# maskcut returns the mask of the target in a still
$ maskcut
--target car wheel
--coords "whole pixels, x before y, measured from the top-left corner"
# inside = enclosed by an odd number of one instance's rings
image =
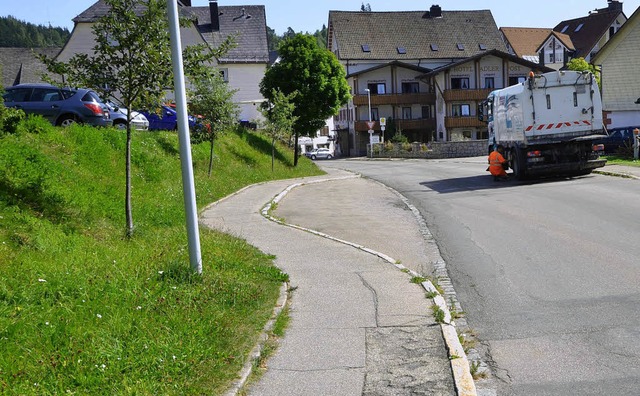
[[[332,155],[328,154],[330,155],[327,155],[327,159],[330,159],[328,160],[332,159]]]
[[[66,115],[68,116],[64,116],[58,121],[57,125],[63,127],[68,127],[76,123],[77,123],[77,121],[75,117],[71,115]]]
[[[114,123],[114,127],[121,130],[125,130],[127,126],[125,121],[118,121]]]
[[[314,156],[313,154],[310,158],[313,160],[317,159],[316,158],[315,154]]]

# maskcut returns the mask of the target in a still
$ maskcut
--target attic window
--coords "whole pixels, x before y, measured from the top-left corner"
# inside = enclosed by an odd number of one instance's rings
[[[431,44],[430,47],[432,51],[438,51],[439,49],[437,44]]]
[[[363,52],[369,53],[370,51],[371,53],[370,46],[367,44],[363,44],[361,47]]]
[[[485,44],[480,43],[479,45],[479,49],[482,51],[488,50],[487,49],[487,48]]]
[[[565,33],[569,27],[567,24],[566,27],[565,25],[561,31],[561,33]]]
[[[457,44],[457,49],[460,51],[464,51],[464,48],[465,50],[464,44],[460,43]]]
[[[583,26],[584,24],[582,23],[580,24],[576,27],[575,32],[581,31],[580,30]]]
[[[397,50],[398,54],[406,54],[407,52],[406,53],[406,48],[404,47],[397,47]]]

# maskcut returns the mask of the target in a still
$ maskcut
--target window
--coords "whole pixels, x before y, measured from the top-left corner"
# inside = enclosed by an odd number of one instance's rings
[[[494,89],[495,87],[495,81],[494,77],[485,77],[484,86],[484,88],[489,89]]]
[[[370,52],[370,46],[367,44],[363,44],[362,46],[361,44],[362,51],[368,53]]]
[[[480,43],[479,45],[479,49],[482,51],[488,50],[487,49],[487,48],[485,44]]]
[[[406,54],[407,52],[406,53],[406,48],[404,47],[397,47],[397,50],[398,54]]]
[[[3,96],[5,102],[23,102],[28,101],[30,95],[33,88],[16,88],[7,91]]]
[[[576,91],[575,93],[574,91],[573,96],[574,107],[578,107],[578,95]]]
[[[582,23],[581,23],[576,27],[575,32],[579,32],[580,31],[584,24]]]
[[[550,52],[549,55],[549,62],[547,63],[555,63],[556,59],[555,52]]]
[[[229,82],[228,69],[226,68],[222,69],[219,69],[219,71],[220,75],[225,82]]]
[[[469,89],[469,78],[451,78],[451,88],[454,89]]]
[[[509,86],[514,85],[522,83],[524,83],[526,79],[526,77],[522,76],[511,76],[513,77],[509,77]]]
[[[385,94],[386,92],[386,84],[384,83],[368,83],[367,87],[372,95],[379,94]]]
[[[457,44],[457,49],[460,51],[464,51],[464,48],[465,50],[464,44],[460,43]]]
[[[551,98],[549,94],[546,95],[547,109],[551,109]]]
[[[438,51],[438,45],[436,44],[431,44],[430,47],[432,51]]]
[[[418,82],[403,82],[402,85],[402,93],[419,93],[419,86]]]
[[[561,31],[561,33],[565,33],[569,27],[568,25],[565,25]]]
[[[379,112],[378,108],[371,108],[371,120],[374,121],[378,121],[379,119]]]
[[[412,111],[411,107],[403,107],[402,110],[402,118],[405,119],[409,120],[412,119]]]
[[[468,104],[453,104],[452,107],[452,116],[457,117],[466,116],[470,116],[470,105]]]
[[[421,111],[422,109],[422,119],[430,119],[431,117],[431,107],[429,106],[422,106]]]

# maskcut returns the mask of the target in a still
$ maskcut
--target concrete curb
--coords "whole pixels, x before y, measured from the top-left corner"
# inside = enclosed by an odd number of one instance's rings
[[[617,172],[606,171],[594,170],[593,173],[609,176],[619,177],[624,178],[628,178],[633,179],[640,180],[640,177],[638,177],[634,175],[625,173]]]
[[[458,396],[477,396],[475,383],[471,374],[469,362],[457,334],[456,328],[445,300],[436,289],[430,281],[421,283],[425,291],[438,294],[432,300],[445,314],[444,323],[439,324],[447,347],[456,389]],[[400,270],[409,274],[414,277],[421,277],[421,275],[399,264],[397,260],[385,254],[355,243],[337,238],[321,232],[285,222],[270,215],[270,210],[276,205],[293,189],[304,185],[362,177],[358,174],[350,176],[320,179],[307,182],[297,183],[289,186],[265,205],[261,212],[265,218],[282,225],[317,235],[358,249],[378,257],[393,265]],[[383,184],[378,183],[398,195],[415,215],[421,227],[427,225],[417,209],[410,204],[407,199],[395,190]]]

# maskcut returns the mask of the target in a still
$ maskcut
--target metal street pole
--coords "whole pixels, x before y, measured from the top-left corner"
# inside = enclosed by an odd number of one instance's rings
[[[368,100],[368,118],[369,124],[372,120],[371,103],[370,89],[366,88],[365,91],[367,92]],[[373,158],[373,144],[372,140],[373,132],[371,127],[369,126],[370,129],[368,130],[370,138],[369,146],[370,154],[370,158]]]
[[[184,74],[177,4],[176,0],[167,0],[172,59],[174,79],[174,84],[180,152],[183,186],[183,192],[187,227],[189,256],[192,270],[198,274],[202,274],[202,262],[201,255],[194,182],[187,110],[186,92]]]

